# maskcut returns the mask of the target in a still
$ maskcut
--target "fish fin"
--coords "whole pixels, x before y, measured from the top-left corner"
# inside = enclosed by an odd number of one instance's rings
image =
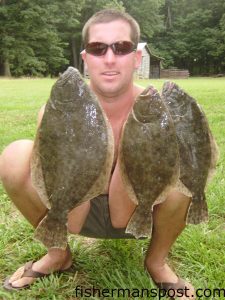
[[[36,190],[41,200],[45,206],[49,209],[51,208],[51,206],[47,194],[44,179],[43,173],[41,165],[41,162],[39,150],[39,130],[38,130],[36,139],[35,140],[33,149],[30,162],[31,176],[31,180],[32,184]]]
[[[187,223],[192,224],[199,224],[199,223],[208,221],[208,209],[206,201],[205,194],[202,195],[204,196],[194,196],[190,205],[187,215]]]
[[[209,128],[209,133],[211,149],[211,161],[208,176],[207,181],[207,185],[210,182],[213,177],[215,173],[216,167],[217,162],[219,158],[219,148],[217,144],[215,139],[214,138],[210,129]]]
[[[141,237],[151,237],[152,229],[152,212],[149,210],[147,210],[139,205],[140,206],[137,206],[133,214],[130,219],[126,228],[126,233],[129,233],[135,236],[136,240],[137,239]]]
[[[42,220],[39,224],[35,231],[34,238],[42,242],[47,248],[58,248],[63,249],[65,250],[67,246],[67,226],[64,224],[66,223],[58,222],[58,220],[53,220],[47,214]]]

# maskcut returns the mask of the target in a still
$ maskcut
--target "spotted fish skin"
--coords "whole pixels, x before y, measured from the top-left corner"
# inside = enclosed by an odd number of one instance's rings
[[[210,173],[215,167],[217,159],[217,147],[210,131],[206,117],[202,110],[195,100],[191,97],[177,85],[171,82],[166,82],[163,87],[162,92],[162,97],[168,107],[174,122],[179,147],[180,159],[180,180],[190,192],[192,196],[192,202],[188,214],[187,222],[195,224],[208,220],[208,212],[205,194],[206,183]]]
[[[168,111],[157,90],[150,86],[138,96],[134,105],[123,128],[119,152],[119,160],[122,178],[125,186],[130,197],[137,205],[137,206],[126,228],[126,232],[132,234],[137,238],[146,236],[150,238],[152,229],[152,213],[153,205],[164,200],[168,192],[177,182],[179,175],[179,161],[177,140],[172,120]]]
[[[54,247],[65,249],[67,245],[67,218],[68,212],[83,202],[102,194],[109,180],[113,161],[113,135],[107,119],[97,99],[83,80],[78,70],[69,67],[60,77],[54,85],[52,89],[49,101],[47,103],[43,118],[35,140],[31,163],[32,181],[44,203],[48,206],[49,210],[45,218],[41,221],[36,230],[35,237],[41,241],[48,249]]]

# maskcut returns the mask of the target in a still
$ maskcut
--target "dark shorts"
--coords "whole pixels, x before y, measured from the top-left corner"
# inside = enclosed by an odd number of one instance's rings
[[[91,205],[89,213],[86,220],[80,233],[80,235],[88,237],[109,239],[113,239],[136,238],[132,235],[125,232],[125,228],[119,229],[114,228],[112,225],[110,217],[108,198],[108,195],[100,195],[90,201]]]

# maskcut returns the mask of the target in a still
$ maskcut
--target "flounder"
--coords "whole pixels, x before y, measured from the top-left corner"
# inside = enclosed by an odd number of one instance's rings
[[[176,135],[172,119],[167,108],[156,89],[151,86],[147,88],[138,96],[123,128],[120,144],[119,153],[119,160],[122,178],[125,186],[130,197],[137,205],[137,206],[126,228],[126,232],[132,234],[137,238],[147,236],[151,236],[152,224],[152,213],[153,205],[164,200],[171,188],[176,184],[179,177],[179,159]]]
[[[41,199],[49,209],[47,214],[40,223],[36,229],[35,236],[38,239],[48,248],[53,247],[66,249],[67,243],[67,218],[68,212],[83,202],[102,194],[108,183],[113,162],[114,149],[113,142],[113,133],[106,117],[97,99],[83,80],[78,70],[69,67],[60,77],[54,85],[51,92],[50,98],[46,106],[42,121],[36,136],[31,162],[32,181]]]
[[[206,186],[207,181],[214,171],[218,157],[218,152],[216,143],[210,131],[206,117],[201,108],[194,99],[185,92],[177,85],[171,82],[166,82],[163,87],[162,92],[163,99],[168,107],[174,123],[179,147],[180,159],[180,180],[188,190],[190,195],[192,196],[192,202],[188,214],[187,222],[190,223],[197,224],[208,219],[208,213],[206,200],[204,191]]]

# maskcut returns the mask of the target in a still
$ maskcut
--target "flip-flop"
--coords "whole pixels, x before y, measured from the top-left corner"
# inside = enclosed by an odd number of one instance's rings
[[[178,276],[178,281],[176,283],[166,282],[157,282],[153,279],[148,271],[148,270],[145,264],[145,269],[148,275],[152,280],[157,288],[160,289],[165,290],[167,293],[170,290],[179,291],[179,296],[182,292],[183,296],[187,290],[187,282],[183,279],[179,277]],[[168,298],[170,298],[172,300],[176,299],[177,295],[175,293],[174,297],[168,296]]]
[[[183,279],[178,277],[178,281],[176,283],[164,282],[156,282],[152,279],[155,285],[160,289],[162,289],[166,291],[167,293],[169,290],[178,291],[179,289],[179,295],[181,292],[184,296],[185,294],[186,283]],[[168,296],[171,300],[175,299],[176,295],[175,293],[174,297]]]
[[[166,291],[172,290],[177,291],[177,290],[185,292],[184,291],[186,286],[185,283],[186,283],[183,279],[178,277],[178,281],[176,283],[168,282],[155,282],[153,279],[153,281],[158,288],[161,289],[165,290]],[[176,298],[170,297],[170,299],[174,299]]]
[[[47,274],[35,271],[32,270],[32,268],[34,261],[28,261],[24,266],[24,271],[22,275],[19,279],[23,278],[24,277],[41,278],[46,277],[51,275],[52,273]],[[8,277],[4,282],[3,286],[6,290],[10,291],[15,290],[20,290],[25,289],[30,287],[30,284],[27,284],[21,287],[14,287],[9,281],[11,277]],[[56,271],[56,273],[60,273],[65,272],[71,268],[70,266],[68,269]]]
[[[179,289],[183,289],[184,291],[186,284],[185,286],[186,282],[183,279],[178,277],[178,281],[175,283],[164,282],[160,282],[158,283],[153,280],[153,281],[157,287],[161,289],[165,289],[167,291],[170,289],[178,290]]]

